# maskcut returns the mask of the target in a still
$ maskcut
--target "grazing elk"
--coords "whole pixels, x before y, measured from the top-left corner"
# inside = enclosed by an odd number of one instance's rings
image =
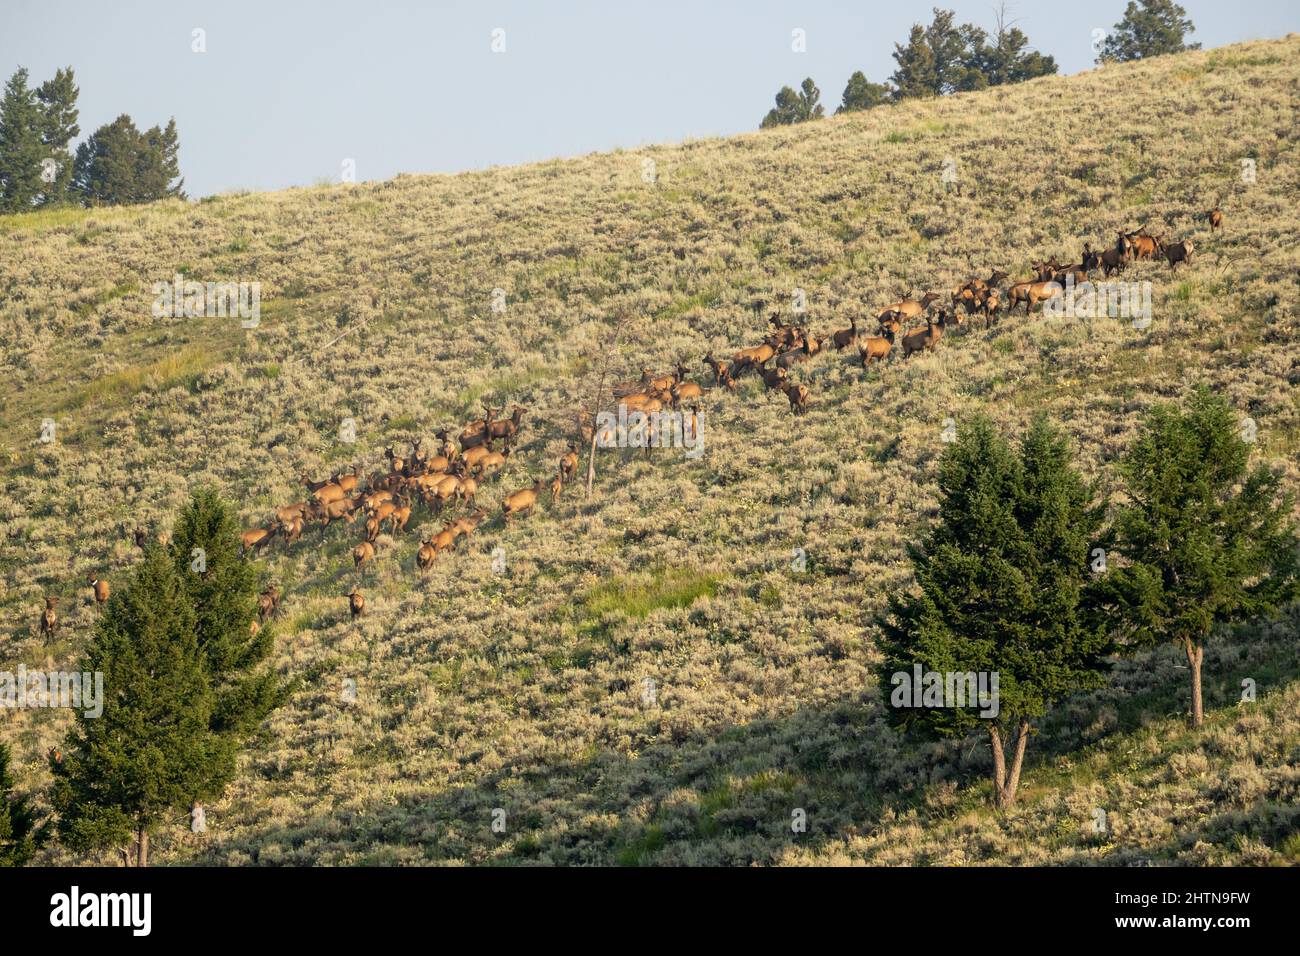
[[[509,524],[512,518],[530,512],[536,504],[538,496],[547,488],[549,483],[547,479],[542,479],[529,488],[522,489],[506,496],[502,503],[503,512],[506,523]]]
[[[807,387],[798,383],[788,382],[783,385],[783,390],[789,402],[791,410],[794,414],[802,414],[806,412],[810,392]]]
[[[258,527],[244,531],[241,535],[241,551],[245,553],[251,550],[257,551],[269,544],[275,533],[273,528]]]

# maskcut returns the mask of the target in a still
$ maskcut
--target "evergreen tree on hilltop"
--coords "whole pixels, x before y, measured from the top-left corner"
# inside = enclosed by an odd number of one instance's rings
[[[849,79],[842,96],[842,103],[836,112],[841,113],[859,111],[873,108],[889,101],[889,89],[887,85],[870,82],[861,71],[857,71]]]
[[[1195,27],[1182,6],[1170,0],[1129,0],[1123,17],[1106,39],[1097,60],[1098,64],[1107,61],[1125,62],[1148,57],[1199,49],[1200,43],[1187,43],[1187,35],[1195,31]]]
[[[54,78],[43,83],[35,93],[41,108],[41,140],[47,157],[55,162],[55,178],[49,182],[42,176],[42,205],[68,200],[73,171],[73,157],[70,150],[71,143],[80,133],[76,103],[79,91],[75,83],[72,67],[57,70]]]
[[[96,131],[78,147],[73,174],[73,189],[86,204],[129,204],[150,202],[169,197],[184,198],[183,181],[179,179],[178,140],[174,119],[164,128],[154,127],[143,133],[139,131],[130,117],[124,114]]]
[[[8,213],[28,211],[42,194],[44,185],[41,180],[42,159],[46,157],[46,151],[41,139],[42,115],[35,90],[28,87],[28,71],[20,67],[7,82],[0,103],[0,212]]]
[[[1109,642],[1088,600],[1088,551],[1102,524],[1103,509],[1093,503],[1094,492],[1071,467],[1067,442],[1041,417],[1035,420],[1016,454],[987,418],[979,417],[942,455],[939,470],[940,505],[938,523],[922,541],[908,547],[918,590],[892,598],[882,625],[880,684],[890,721],[940,736],[963,737],[972,732],[988,733],[992,756],[995,803],[1001,808],[1014,804],[1032,724],[1066,695],[1104,683]],[[911,675],[918,664],[923,672],[998,674],[997,715],[981,717],[979,705],[910,708],[906,696],[896,700],[895,673]]]
[[[761,122],[761,128],[769,128],[782,125],[789,125],[823,117],[824,109],[820,102],[820,92],[811,78],[805,78],[798,93],[789,87],[783,87],[776,96],[776,105]]]

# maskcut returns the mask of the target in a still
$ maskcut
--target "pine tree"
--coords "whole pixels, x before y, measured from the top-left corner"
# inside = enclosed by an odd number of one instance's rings
[[[894,57],[898,66],[892,78],[895,99],[940,96],[969,87],[967,53],[973,27],[954,25],[955,13],[934,8],[932,23],[927,28],[917,24],[913,25],[907,46],[895,45]]]
[[[1200,48],[1200,43],[1186,43],[1186,35],[1196,30],[1183,7],[1171,0],[1129,0],[1123,17],[1106,39],[1097,59],[1098,63],[1110,61],[1122,62]]]
[[[801,85],[801,90],[797,92],[789,87],[783,87],[776,96],[776,107],[770,111],[761,122],[761,128],[769,128],[782,125],[789,125],[823,117],[825,108],[819,103],[820,92],[811,78],[806,78]]]
[[[938,523],[921,542],[908,547],[918,590],[893,599],[883,621],[881,688],[892,722],[942,736],[964,736],[980,727],[990,737],[996,805],[1004,808],[1014,803],[1031,726],[1059,700],[1073,692],[1103,684],[1109,643],[1087,600],[1088,553],[1103,520],[1103,509],[1093,504],[1094,492],[1071,467],[1067,441],[1040,416],[1021,442],[1019,457],[987,418],[975,418],[942,456],[939,471],[940,502]],[[997,674],[997,714],[980,715],[980,705],[909,707],[894,675],[911,674],[917,665],[924,674]]]
[[[273,638],[270,626],[250,635],[250,622],[256,619],[260,583],[257,565],[240,554],[240,527],[233,512],[213,489],[196,490],[180,515],[171,535],[172,558],[197,615],[195,625],[200,652],[204,655],[217,695],[213,716],[213,729],[219,733],[241,735],[248,733],[285,699],[288,689],[274,672],[263,666],[272,652]]]
[[[96,630],[81,670],[104,674],[104,707],[98,718],[80,714],[67,739],[63,760],[51,766],[55,779],[51,794],[62,841],[82,852],[117,846],[128,864],[148,865],[150,835],[173,814],[186,812],[195,800],[217,796],[235,773],[235,740],[212,731],[216,700],[196,633],[196,616],[170,554],[158,544],[150,544],[124,587],[113,595]]]
[[[1157,405],[1146,415],[1140,434],[1121,466],[1128,501],[1116,512],[1115,548],[1129,564],[1109,569],[1099,588],[1112,614],[1115,632],[1131,649],[1171,642],[1182,649],[1191,671],[1191,725],[1203,724],[1202,666],[1205,646],[1219,625],[1275,609],[1300,594],[1298,546],[1290,496],[1281,494],[1281,477],[1262,464],[1249,470],[1250,441],[1244,440],[1233,412],[1224,401],[1202,387],[1193,393],[1185,413],[1172,405]]]
[[[42,180],[41,205],[67,201],[73,172],[73,159],[69,146],[80,133],[76,103],[79,93],[71,67],[57,70],[54,78],[43,83],[36,93],[41,109],[41,140],[45,150],[45,156],[55,162],[55,178],[51,181]]]
[[[38,822],[37,816],[27,799],[13,794],[14,783],[9,768],[11,755],[7,745],[0,743],[0,867],[13,867],[26,865],[42,840],[43,828]]]
[[[172,196],[183,197],[177,159],[178,141],[174,120],[164,130],[156,126],[143,133],[139,131],[130,117],[124,114],[96,131],[78,147],[73,174],[73,190],[87,204],[126,204],[150,202]]]
[[[887,85],[870,82],[861,71],[856,71],[849,79],[842,96],[842,103],[836,112],[841,113],[865,110],[875,107],[889,101],[889,89]]]
[[[41,160],[47,156],[41,140],[42,118],[35,91],[28,87],[28,71],[20,67],[6,84],[3,97],[0,101],[0,212],[12,213],[28,211],[43,191]]]

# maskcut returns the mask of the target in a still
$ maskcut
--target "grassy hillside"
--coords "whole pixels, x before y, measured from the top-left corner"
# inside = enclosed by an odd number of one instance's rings
[[[810,325],[821,335],[915,290],[941,290],[995,267],[1025,277],[1031,260],[1055,254],[1065,262],[1145,222],[1197,244],[1191,268],[1139,262],[1124,278],[1153,281],[1153,322],[1019,317],[945,338],[937,353],[865,371],[845,354],[823,354],[794,373],[813,393],[803,418],[751,380],[705,402],[705,453],[604,451],[593,497],[575,491],[507,529],[495,518],[421,581],[413,552],[436,523],[423,511],[403,538],[383,538],[371,573],[355,574],[350,555],[361,529],[335,526],[267,556],[285,592],[277,664],[305,681],[291,704],[275,714],[201,838],[179,828],[157,841],[157,861],[222,863],[1283,862],[1299,859],[1300,690],[1296,617],[1248,626],[1206,654],[1208,729],[1194,736],[1183,726],[1186,674],[1172,650],[1118,666],[1114,687],[1067,702],[1032,743],[1023,805],[1003,817],[988,812],[984,746],[916,743],[885,727],[872,676],[875,613],[910,579],[902,548],[933,515],[943,422],[985,410],[1014,430],[1043,408],[1070,431],[1084,472],[1108,479],[1144,408],[1206,382],[1258,425],[1258,453],[1300,488],[1300,251],[1296,247],[1300,38],[1294,35],[741,136],[480,172],[122,208],[0,218],[0,477],[0,628],[4,662],[72,664],[94,624],[86,574],[120,575],[135,559],[130,528],[165,526],[194,485],[216,484],[252,525],[304,494],[298,478],[358,460],[378,467],[383,449],[479,415],[481,402],[527,404],[521,444],[505,476],[480,492],[486,504],[552,470],[594,385],[603,344],[618,315],[633,316],[617,358],[620,378],[683,360],[703,380],[702,357],[758,342],[770,312],[804,289]],[[236,319],[154,319],[152,286],[180,272],[192,279],[261,282],[261,327],[245,331]],[[2,716],[22,787],[44,785],[43,754],[67,728],[63,713],[23,711]],[[44,593],[59,594],[66,627],[48,650],[35,627]],[[359,584],[370,612],[354,624],[343,596]],[[1219,202],[1227,228],[1211,236],[1202,214]],[[1259,703],[1235,704],[1244,677],[1257,680]],[[944,190],[946,158],[952,157],[961,189]],[[1091,832],[1094,808],[1107,810],[1108,833]],[[343,419],[356,419],[356,444],[339,440]],[[47,418],[57,421],[57,442],[38,441]],[[807,833],[790,832],[795,809],[807,812]],[[1242,182],[1242,159],[1255,160],[1256,181]],[[506,312],[493,312],[493,289],[506,290]]]

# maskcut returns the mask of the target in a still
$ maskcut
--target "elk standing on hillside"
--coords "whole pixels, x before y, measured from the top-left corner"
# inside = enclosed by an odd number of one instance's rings
[[[41,616],[40,625],[40,632],[45,643],[49,643],[55,639],[58,625],[58,617],[56,611],[57,598],[50,596],[45,597],[45,608]]]

